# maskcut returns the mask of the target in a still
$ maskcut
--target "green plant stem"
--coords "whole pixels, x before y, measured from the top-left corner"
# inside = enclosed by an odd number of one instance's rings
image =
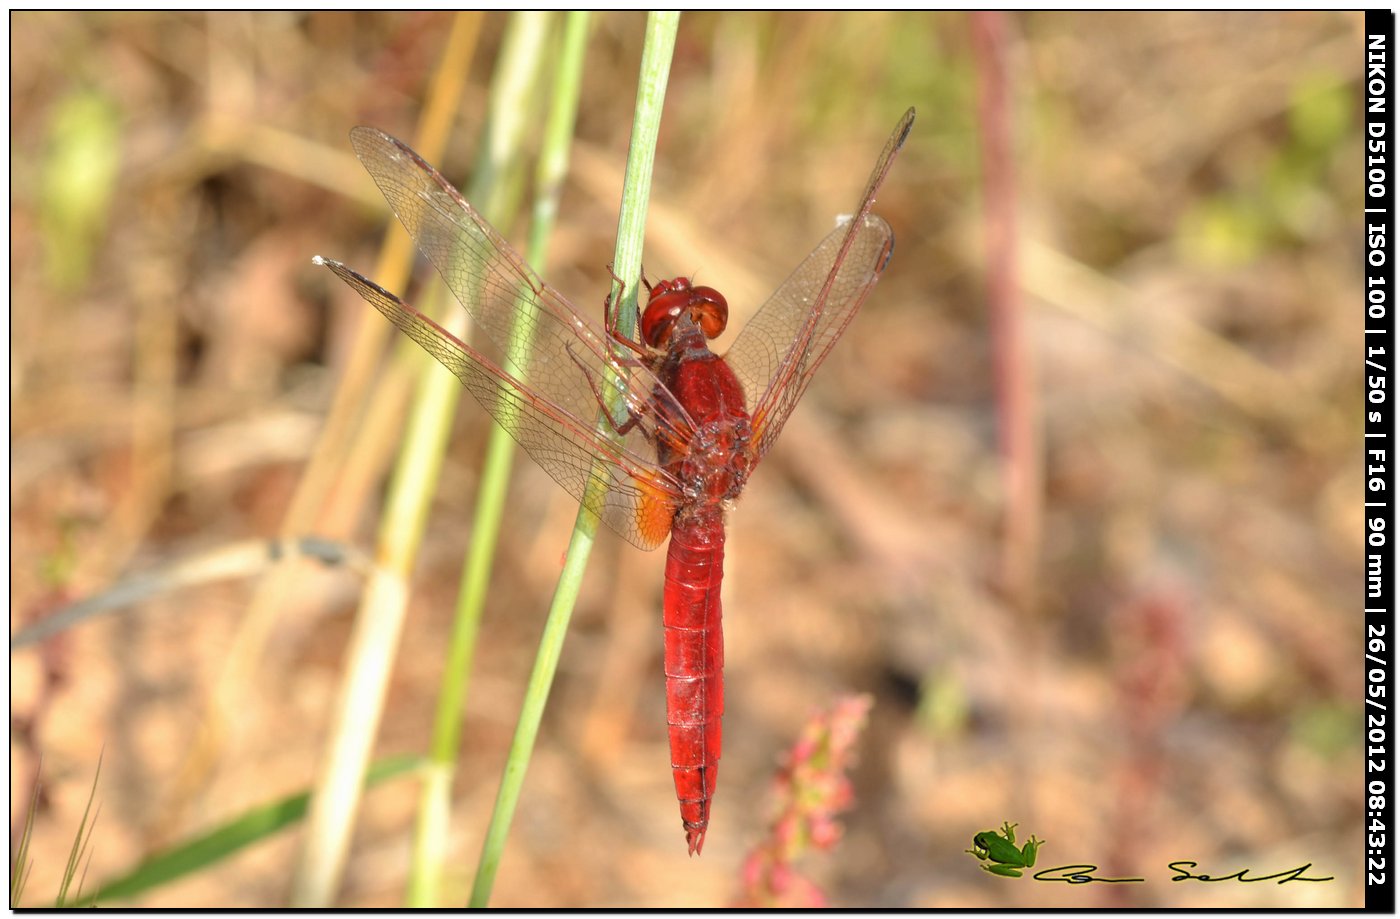
[[[551,605],[486,836],[469,905],[475,908],[487,906],[530,757],[600,518],[587,509],[601,505],[591,490],[583,501]],[[679,19],[678,12],[651,12],[648,17],[620,214],[613,268],[618,278],[639,278],[652,167],[669,70]],[[631,334],[636,312],[637,284],[619,291],[615,280],[613,293],[623,334]],[[605,475],[592,475],[590,483],[606,482]],[[611,430],[600,418],[600,431]]]
[[[407,896],[407,905],[419,908],[437,906],[447,858],[451,787],[460,745],[461,724],[480,621],[483,611],[510,478],[515,443],[504,428],[494,424],[485,455],[472,530],[445,664],[429,754],[430,766],[425,775],[415,832]],[[542,270],[568,161],[569,146],[577,111],[589,17],[586,11],[567,14],[558,54],[554,85],[536,177],[536,199],[525,259],[535,270]]]
[[[461,387],[448,371],[435,364],[425,369],[391,481],[377,541],[376,564],[358,610],[347,656],[347,674],[334,712],[326,756],[311,805],[305,841],[290,900],[295,907],[328,907],[340,882],[361,797],[363,780],[382,712],[390,674],[406,614],[410,576],[423,533]],[[469,193],[489,220],[499,223],[516,183],[505,177],[509,166],[516,161],[530,115],[536,75],[543,62],[548,15],[516,13],[511,20],[493,81],[488,124]],[[458,311],[442,325],[461,337],[466,317]],[[428,289],[435,305],[446,301],[440,284]],[[427,308],[424,312],[441,315],[441,309]]]

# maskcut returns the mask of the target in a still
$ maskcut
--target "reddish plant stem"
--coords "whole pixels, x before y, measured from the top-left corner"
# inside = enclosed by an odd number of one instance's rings
[[[1023,299],[1021,295],[1017,259],[1017,219],[1013,140],[1009,102],[1006,15],[995,12],[971,13],[972,48],[978,79],[978,130],[982,154],[989,307],[1005,510],[1001,586],[1015,607],[1025,611],[1032,603],[1041,528],[1041,476],[1039,432],[1036,425],[1034,391],[1025,342]]]

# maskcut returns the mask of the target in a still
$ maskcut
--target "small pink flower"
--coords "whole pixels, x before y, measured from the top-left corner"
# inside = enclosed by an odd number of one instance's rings
[[[824,893],[811,881],[796,871],[792,863],[809,849],[829,851],[839,843],[843,831],[836,815],[854,802],[854,791],[845,773],[854,758],[854,749],[873,701],[869,695],[842,697],[830,710],[813,716],[789,751],[773,782],[778,808],[765,839],[752,849],[741,867],[742,892],[734,905],[744,907],[818,908],[828,905]]]

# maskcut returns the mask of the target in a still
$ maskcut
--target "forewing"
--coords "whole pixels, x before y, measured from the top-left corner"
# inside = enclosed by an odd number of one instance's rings
[[[598,392],[621,399],[633,414],[650,414],[654,424],[664,428],[673,419],[684,426],[690,420],[670,393],[645,366],[617,361],[603,330],[581,314],[560,294],[545,283],[445,178],[402,142],[376,129],[360,126],[351,131],[352,146],[395,213],[476,324],[474,347],[553,404],[578,417],[592,418],[598,410]],[[649,427],[634,430],[627,447],[640,455],[652,455],[646,447]],[[665,412],[650,411],[656,402],[665,407]]]
[[[325,265],[457,377],[490,414],[520,444],[527,454],[602,521],[629,541],[645,549],[653,548],[665,538],[668,519],[657,510],[670,504],[678,491],[675,481],[655,463],[644,440],[642,453],[595,430],[599,403],[590,395],[581,408],[588,414],[575,414],[571,409],[540,397],[528,384],[506,372],[492,359],[461,341],[424,314],[341,263],[318,257],[316,263]],[[589,391],[581,371],[575,368],[578,385]]]
[[[763,305],[738,336],[724,358],[742,382],[750,402],[758,456],[767,453],[821,362],[845,329],[880,276],[893,250],[893,234],[885,220],[871,213],[875,197],[912,125],[915,111],[911,108],[903,116],[877,161],[854,216],[827,236]]]
[[[355,151],[395,214],[476,324],[471,347],[397,297],[337,262],[325,261],[329,268],[452,372],[546,472],[633,544],[651,548],[665,537],[662,508],[680,494],[678,484],[657,465],[652,439],[675,419],[688,420],[671,395],[643,365],[615,358],[604,333],[542,280],[439,172],[400,141],[372,127],[357,127],[349,135]],[[603,400],[615,408],[617,423],[633,417],[642,421],[621,438],[604,437],[594,429]],[[601,499],[590,499],[589,481],[605,478],[608,489]],[[594,469],[594,459],[601,459],[609,468]],[[659,401],[670,410],[654,410]]]

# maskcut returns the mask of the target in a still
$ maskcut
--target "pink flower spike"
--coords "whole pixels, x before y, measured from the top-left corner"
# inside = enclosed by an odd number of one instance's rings
[[[815,908],[827,906],[827,899],[819,887],[796,870],[793,862],[807,850],[832,851],[842,838],[842,827],[836,815],[854,804],[854,789],[845,773],[854,760],[854,747],[864,727],[873,701],[867,694],[840,698],[830,709],[815,714],[803,728],[774,777],[773,788],[777,806],[766,837],[750,851],[741,868],[742,890],[734,905],[744,907]]]

